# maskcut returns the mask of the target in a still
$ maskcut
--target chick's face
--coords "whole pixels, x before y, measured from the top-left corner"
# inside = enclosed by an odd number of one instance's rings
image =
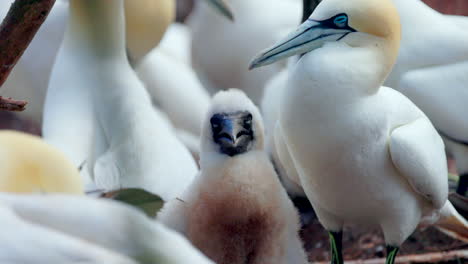
[[[218,146],[221,153],[232,157],[249,151],[253,148],[255,138],[253,126],[253,115],[248,111],[236,111],[238,112],[222,113],[217,113],[211,116],[210,121],[213,142]]]

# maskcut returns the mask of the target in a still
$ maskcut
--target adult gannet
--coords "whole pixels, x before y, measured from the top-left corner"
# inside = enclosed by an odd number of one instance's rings
[[[162,102],[163,109],[174,124],[182,126],[178,128],[190,132],[190,138],[198,138],[202,114],[199,110],[205,111],[209,101],[209,97],[196,79],[194,73],[189,67],[169,58],[156,51],[146,56],[153,46],[157,46],[168,24],[167,19],[174,16],[167,13],[174,13],[174,5],[163,1],[141,0],[126,4],[126,30],[131,33],[126,34],[126,40],[131,59],[136,63],[136,70],[155,102]],[[89,91],[81,88],[81,78],[73,73],[82,67],[77,65],[75,70],[71,70],[74,62],[81,59],[74,56],[78,53],[72,46],[69,51],[62,53],[56,63],[56,69],[51,81],[48,98],[46,102],[43,129],[45,138],[65,151],[72,159],[77,166],[83,165],[90,153],[93,130],[91,98]],[[169,78],[164,71],[178,69],[180,78]],[[68,45],[64,41],[64,46],[73,45],[73,29],[68,28]],[[70,143],[69,139],[79,129],[82,133],[80,138]],[[63,125],[70,116],[75,116],[74,124],[70,126]],[[88,165],[86,162],[81,173],[86,174]],[[188,111],[181,111],[179,105],[184,104]],[[199,143],[183,142],[190,146],[197,145]],[[93,82],[82,86],[93,87]],[[187,103],[187,100],[193,100],[198,103]],[[207,0],[221,3],[221,0]],[[78,80],[69,82],[73,77]],[[146,58],[141,64],[137,62]],[[143,8],[143,12],[136,12]],[[157,74],[158,69],[163,71]],[[156,34],[151,34],[153,29]],[[155,4],[160,2],[161,6]],[[157,16],[163,17],[159,20]],[[182,88],[185,90],[180,94]],[[92,189],[92,184],[88,184]]]
[[[112,252],[103,248],[83,240],[37,225],[19,217],[9,208],[0,202],[0,216],[2,220],[2,227],[0,231],[0,263],[42,264],[53,263],[83,263],[98,264],[105,263],[128,264],[137,264],[137,262],[116,252]]]
[[[70,15],[66,33],[51,78],[47,99],[44,120],[43,133],[46,140],[56,146],[68,155],[77,166],[85,162],[94,181],[100,189],[110,190],[126,187],[139,187],[159,195],[166,200],[174,197],[184,190],[198,170],[195,162],[188,151],[175,136],[173,130],[161,113],[154,109],[147,91],[127,61],[125,45],[124,16],[124,1],[88,0],[70,0]]]
[[[188,263],[201,264],[214,264],[189,243],[183,236],[169,229],[160,223],[149,218],[140,211],[122,203],[103,199],[97,199],[84,196],[50,195],[22,195],[0,194],[0,213],[3,227],[0,231],[0,262],[5,263],[6,258],[16,260],[7,263],[75,263],[77,257],[82,262],[89,259],[97,261],[85,263],[151,263],[184,264]],[[42,261],[34,262],[29,261],[34,257]],[[65,260],[57,262],[52,260],[63,260],[55,257],[57,255]],[[4,212],[3,208],[8,208],[9,212]],[[5,224],[12,229],[5,229]]]
[[[244,90],[257,105],[262,97],[264,84],[285,66],[279,65],[273,65],[254,72],[249,72],[246,67],[258,50],[279,40],[283,33],[291,31],[299,25],[302,6],[302,0],[228,0],[236,17],[234,22],[224,19],[214,12],[204,2],[197,2],[192,14],[189,18],[188,23],[192,30],[192,64],[205,88],[213,93],[219,90],[234,87]]]
[[[398,90],[412,100],[429,118],[445,141],[447,149],[455,159],[458,171],[461,176],[457,192],[464,195],[468,188],[468,120],[465,115],[468,111],[468,90],[465,86],[468,82],[468,34],[468,18],[462,18],[455,16],[444,15],[432,9],[420,0],[393,0],[400,14],[402,26],[402,38],[400,52],[394,68],[390,74],[385,84]],[[464,28],[460,25],[464,20]]]
[[[345,222],[379,226],[383,231],[388,250],[387,263],[393,264],[399,247],[419,224],[451,221],[454,225],[451,231],[459,233],[462,238],[468,239],[468,226],[447,200],[447,167],[443,142],[427,117],[407,98],[395,90],[381,86],[397,58],[400,39],[400,26],[397,11],[390,0],[375,1],[359,0],[328,0],[320,3],[308,20],[286,38],[257,57],[251,64],[251,69],[295,55],[305,53],[292,70],[288,83],[287,94],[282,100],[278,128],[298,173],[300,183],[313,206],[321,223],[330,233],[333,263],[342,263],[341,246],[342,227]]]
[[[306,256],[298,235],[299,228],[297,212],[281,185],[267,155],[263,152],[264,142],[262,119],[258,110],[242,91],[234,89],[217,93],[214,97],[203,126],[201,153],[201,172],[182,196],[167,203],[157,217],[160,221],[183,234],[206,255],[218,264],[255,263],[307,263]]]
[[[59,151],[53,147],[47,144],[39,137],[15,131],[4,130],[0,130],[0,192],[15,192],[20,193],[43,192],[45,193],[54,192],[74,194],[83,194],[83,184],[77,168]]]
[[[2,87],[1,93],[3,96],[24,99],[28,101],[28,106],[21,115],[40,124],[42,124],[44,103],[48,85],[53,65],[64,35],[68,16],[68,0],[57,0],[46,20],[25,52],[16,65],[8,79]],[[133,60],[139,60],[155,47],[161,40],[168,26],[173,22],[175,14],[175,0],[126,0],[125,3],[127,51]],[[0,4],[0,17],[4,17],[9,9],[13,0],[2,0]],[[223,12],[229,12],[229,8],[220,0],[207,0]]]

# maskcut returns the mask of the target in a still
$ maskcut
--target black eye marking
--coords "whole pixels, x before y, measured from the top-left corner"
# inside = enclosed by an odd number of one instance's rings
[[[318,22],[324,27],[337,29],[341,29],[348,30],[352,32],[356,32],[356,30],[350,27],[348,23],[349,21],[348,15],[344,13],[340,13],[328,19],[320,21],[309,19],[311,21]]]
[[[338,27],[342,28],[347,26],[348,19],[347,15],[340,15],[336,17],[335,17],[333,21],[334,21],[334,24]]]
[[[213,129],[213,130],[217,130],[221,128],[221,124],[223,120],[223,116],[218,114],[215,114],[215,115],[211,117],[210,122]]]
[[[253,115],[247,111],[236,111],[238,112],[218,113],[213,115],[210,119],[213,140],[219,147],[219,151],[230,156],[233,156],[247,152],[251,149],[254,144],[255,139],[253,127]]]
[[[250,113],[245,117],[244,122],[244,127],[247,128],[251,128],[252,124],[252,115]]]

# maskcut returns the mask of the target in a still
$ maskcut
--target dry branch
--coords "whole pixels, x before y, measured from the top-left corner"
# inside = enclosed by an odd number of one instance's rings
[[[445,262],[461,260],[460,264],[461,263],[467,263],[463,261],[468,261],[468,250],[459,250],[457,251],[443,252],[422,254],[414,255],[409,255],[401,256],[396,258],[395,264],[407,264],[430,263],[438,263]],[[345,261],[345,264],[381,264],[385,263],[385,257],[380,259],[374,259],[351,261]],[[325,264],[330,262],[316,262],[312,264]]]
[[[56,0],[16,0],[11,6],[8,13],[0,26],[0,86],[2,86],[19,59],[22,55],[47,17]],[[14,111],[22,111],[28,102],[14,100],[7,98],[0,97],[0,109]]]

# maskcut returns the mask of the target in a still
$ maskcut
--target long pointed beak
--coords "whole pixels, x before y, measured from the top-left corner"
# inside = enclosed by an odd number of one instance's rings
[[[206,0],[207,2],[207,3],[211,4],[214,8],[224,16],[228,18],[229,20],[234,21],[234,16],[229,5],[224,1],[226,0]]]
[[[295,55],[309,52],[322,46],[326,41],[337,41],[343,38],[348,34],[355,31],[348,29],[343,29],[331,27],[326,23],[309,19],[302,24],[301,24],[297,30],[289,35],[284,39],[272,47],[264,51],[253,59],[248,69],[252,69],[271,64],[275,62]]]

